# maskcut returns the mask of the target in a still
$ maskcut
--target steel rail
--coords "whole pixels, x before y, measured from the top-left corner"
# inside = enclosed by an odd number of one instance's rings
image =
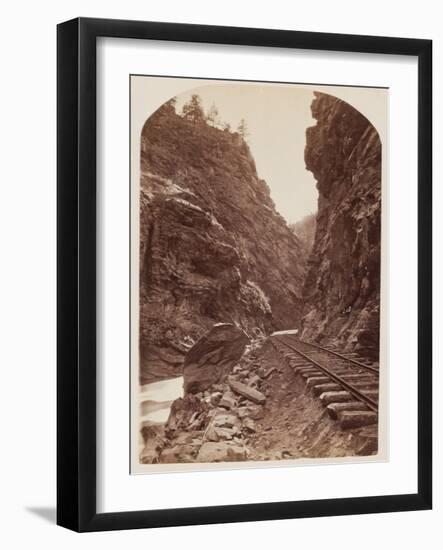
[[[378,403],[367,396],[356,388],[328,369],[320,364],[315,360],[306,355],[290,344],[285,341],[280,337],[276,336],[274,339],[296,352],[329,376],[333,380],[342,386],[352,395],[359,400],[364,402],[372,411],[378,412]]]
[[[366,369],[375,373],[378,377],[379,373],[379,369],[364,364],[351,358],[349,358],[339,353],[329,349],[321,346],[317,344],[315,344],[301,340],[295,338],[296,341],[306,345],[311,346],[332,354],[348,362],[350,362],[360,367],[361,368]]]

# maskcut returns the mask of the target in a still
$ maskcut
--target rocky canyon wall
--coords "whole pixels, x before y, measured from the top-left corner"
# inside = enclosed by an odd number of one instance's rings
[[[301,297],[304,275],[300,259],[302,253],[299,241],[275,208],[266,183],[259,178],[248,145],[238,133],[217,128],[203,121],[194,122],[178,115],[172,105],[165,104],[146,123],[142,131],[141,152],[140,241],[140,379],[143,383],[180,374],[186,344],[196,340],[216,322],[235,322],[250,336],[259,331],[268,332],[278,329],[294,327],[299,324],[303,307]]]
[[[367,119],[350,105],[332,96],[316,92],[311,109],[317,124],[307,130],[305,156],[306,165],[317,181],[319,197],[315,239],[308,262],[303,294],[304,304],[304,315],[302,323],[302,337],[314,341],[339,344],[347,349],[355,349],[372,358],[378,358],[379,332],[381,205],[381,143],[377,131]]]
[[[298,238],[302,248],[304,254],[305,264],[309,258],[313,246],[316,230],[316,213],[313,213],[306,216],[299,221],[290,225],[290,227],[294,233]]]

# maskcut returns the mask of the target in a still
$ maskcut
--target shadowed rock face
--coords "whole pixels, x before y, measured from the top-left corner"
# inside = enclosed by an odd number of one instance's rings
[[[316,230],[316,214],[309,214],[299,221],[295,223],[290,225],[291,229],[298,238],[304,253],[304,257],[305,263],[303,264],[305,268],[305,264],[309,258],[313,246]]]
[[[225,375],[229,374],[234,366],[239,360],[243,354],[246,346],[250,341],[246,334],[239,328],[231,324],[217,324],[191,348],[185,358],[183,370],[184,384],[184,393],[198,393],[204,391],[221,380]]]
[[[319,197],[315,240],[308,264],[303,294],[305,306],[302,328],[302,338],[326,342],[334,341],[343,345],[348,349],[357,349],[374,358],[378,358],[379,342],[380,258],[381,218],[381,143],[377,132],[368,120],[347,103],[326,94],[316,93],[311,109],[317,124],[307,130],[307,142],[305,152],[306,165],[316,178]]]
[[[201,122],[195,123],[184,119],[166,104],[147,121],[142,131],[141,152],[140,241],[140,383],[180,375],[186,348],[181,344],[187,339],[197,340],[218,321],[236,323],[249,334],[257,328],[265,332],[297,326],[302,312],[301,294],[304,272],[300,262],[301,250],[299,241],[276,210],[265,182],[259,179],[248,146],[238,134],[220,130]]]

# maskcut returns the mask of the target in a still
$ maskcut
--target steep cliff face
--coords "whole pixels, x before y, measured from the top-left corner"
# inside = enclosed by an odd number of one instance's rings
[[[291,229],[298,238],[304,252],[304,255],[307,261],[310,255],[314,242],[315,235],[316,229],[316,214],[309,214],[296,223],[290,225]]]
[[[142,383],[179,374],[183,360],[184,342],[193,342],[216,322],[237,322],[250,336],[259,329],[266,332],[280,328],[293,327],[299,323],[302,309],[301,296],[304,272],[298,261],[301,251],[299,241],[275,209],[266,183],[258,178],[254,161],[246,143],[239,135],[210,126],[203,121],[193,122],[180,117],[170,105],[166,104],[147,121],[142,132],[141,159],[140,234],[140,378]]]
[[[309,259],[303,295],[305,304],[304,316],[302,324],[302,337],[313,340],[338,343],[348,349],[356,349],[374,358],[378,358],[379,330],[381,204],[381,143],[377,132],[368,120],[347,103],[323,93],[316,93],[311,109],[317,124],[307,130],[305,156],[306,165],[316,178],[319,195],[316,234],[312,251]]]

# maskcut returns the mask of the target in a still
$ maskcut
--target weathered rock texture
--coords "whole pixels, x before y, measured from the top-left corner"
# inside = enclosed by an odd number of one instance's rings
[[[305,156],[306,165],[316,178],[319,195],[316,233],[313,247],[309,260],[304,288],[305,314],[302,325],[302,337],[323,342],[333,341],[348,349],[356,349],[371,357],[378,357],[379,329],[381,211],[381,143],[377,131],[367,119],[350,105],[332,96],[316,92],[311,109],[317,124],[307,130]]]
[[[203,392],[221,380],[224,376],[228,375],[244,353],[246,346],[250,341],[244,331],[230,323],[219,323],[212,328],[209,333],[203,336],[186,354],[183,370],[185,394]]]
[[[296,326],[299,322],[302,310],[301,295],[304,274],[299,259],[301,252],[299,241],[276,210],[266,183],[258,177],[253,159],[246,143],[238,134],[218,129],[203,122],[192,122],[179,116],[172,105],[165,104],[144,125],[141,142],[140,256],[140,379],[143,383],[180,374],[185,347],[181,345],[186,339],[193,343],[216,322],[234,322],[250,335],[256,328],[266,332]]]
[[[317,215],[313,213],[306,216],[302,219],[295,223],[290,225],[292,230],[298,238],[303,250],[305,262],[307,262],[309,258],[314,243],[316,228],[316,219]]]
[[[348,413],[346,429],[337,429],[342,419],[343,411],[337,403],[327,406],[327,414],[319,398],[314,398],[306,384],[307,380],[291,366],[292,360],[284,360],[273,344],[271,339],[265,339],[260,345],[249,346],[228,378],[202,392],[195,394],[190,393],[173,402],[166,426],[145,426],[142,430],[144,446],[140,454],[140,462],[145,464],[162,463],[186,463],[284,460],[288,459],[374,455],[378,451],[378,430],[372,419],[367,417],[368,410],[362,417],[362,403],[352,409],[350,403],[345,403]],[[329,407],[334,407],[336,414],[331,414]],[[349,418],[349,412],[357,413],[353,417]],[[370,419],[371,425],[362,425]]]

